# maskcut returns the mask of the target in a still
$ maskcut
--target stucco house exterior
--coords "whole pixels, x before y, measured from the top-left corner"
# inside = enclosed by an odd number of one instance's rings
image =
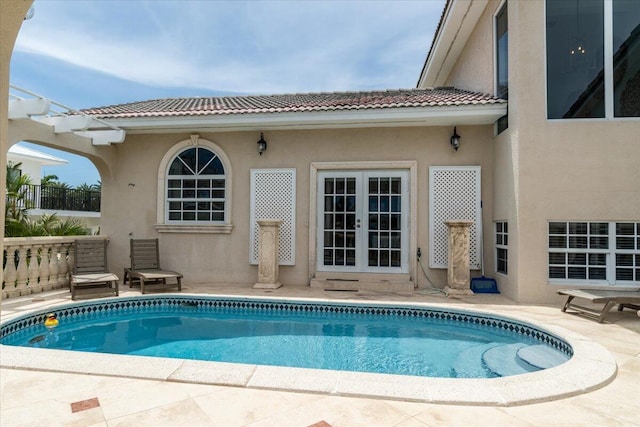
[[[447,4],[415,89],[379,91],[206,98],[161,99],[83,110],[127,132],[123,142],[92,146],[79,135],[52,135],[45,125],[11,120],[7,141],[26,140],[60,147],[92,158],[102,176],[102,234],[108,235],[110,269],[117,273],[128,264],[129,238],[159,238],[164,267],[182,272],[186,283],[250,284],[257,282],[258,219],[282,219],[280,242],[280,281],[286,286],[317,286],[342,289],[410,290],[417,286],[445,286],[447,258],[446,219],[472,219],[470,258],[473,274],[478,276],[483,258],[485,273],[497,279],[501,293],[519,302],[552,302],[559,287],[638,287],[640,283],[640,126],[638,102],[640,57],[637,53],[640,15],[636,2],[617,0],[544,1],[450,0]]]

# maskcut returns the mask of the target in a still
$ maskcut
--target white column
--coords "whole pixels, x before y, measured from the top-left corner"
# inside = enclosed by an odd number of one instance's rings
[[[448,228],[448,266],[447,285],[444,290],[447,296],[462,296],[475,295],[470,288],[470,227],[474,221],[462,220],[450,220],[445,222]]]
[[[259,249],[258,281],[253,287],[257,289],[276,289],[282,286],[279,280],[279,232],[282,221],[278,219],[263,219],[257,221],[260,228]]]

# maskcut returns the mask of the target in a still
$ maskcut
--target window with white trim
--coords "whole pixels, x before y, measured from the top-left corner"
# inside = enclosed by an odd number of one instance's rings
[[[565,280],[615,284],[640,283],[640,223],[626,222],[566,222],[549,222],[548,229],[548,245],[549,249],[548,258],[549,265],[548,276],[550,280]]]
[[[167,208],[166,217],[168,223],[207,224],[224,222],[226,209],[226,178],[224,165],[218,155],[210,149],[203,147],[189,147],[179,152],[170,162],[167,170],[166,191]]]
[[[508,274],[508,223],[505,221],[499,221],[495,223],[495,235],[496,257],[496,272],[504,274]]]
[[[494,18],[495,40],[495,92],[496,96],[502,99],[508,100],[508,18],[507,3],[506,0]],[[497,119],[497,133],[499,134],[508,128],[508,114]]]
[[[553,119],[640,117],[640,104],[637,99],[640,88],[640,56],[637,52],[640,45],[640,2],[636,0],[546,0],[547,118]]]

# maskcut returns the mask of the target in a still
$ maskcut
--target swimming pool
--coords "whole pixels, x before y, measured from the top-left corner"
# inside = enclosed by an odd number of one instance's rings
[[[61,307],[55,311],[60,325],[48,331],[43,324],[45,313],[39,312],[4,324],[0,333],[0,343],[8,345],[107,353],[154,356],[250,364],[449,378],[492,378],[533,372],[562,364],[571,357],[573,350],[567,342],[541,328],[510,319],[471,312],[404,305],[306,302],[286,300],[173,296],[162,295],[106,301],[102,300]]]
[[[512,320],[519,324],[530,325],[536,330],[543,330],[553,337],[559,337],[573,349],[573,355],[567,362],[555,367],[527,374],[485,379],[477,378],[442,378],[260,365],[201,361],[195,360],[55,350],[43,348],[38,349],[0,344],[0,366],[4,369],[21,369],[134,378],[170,382],[180,382],[289,391],[299,391],[344,396],[361,396],[421,402],[453,404],[507,406],[546,401],[583,393],[602,387],[615,378],[617,367],[614,359],[608,351],[595,342],[556,325],[548,324],[541,328],[528,316],[514,316],[511,309],[497,317],[495,306],[490,313],[477,308],[469,308],[468,312],[481,318]],[[4,317],[0,329],[1,337],[34,325],[41,325],[45,314],[50,311],[59,312],[61,322],[64,315],[97,316],[103,311],[117,311],[123,314],[141,308],[152,311],[164,298],[180,304],[191,299],[227,300],[233,305],[257,300],[252,297],[231,297],[225,294],[205,296],[184,294],[172,295],[108,298],[71,304],[61,302],[55,303],[55,308],[35,309],[28,314]],[[323,298],[296,298],[286,299],[291,308],[317,303],[325,307],[352,306],[359,309],[368,306],[405,311],[410,308],[427,309],[445,316],[460,312],[447,303],[434,306],[418,302],[407,304],[373,300],[369,302],[350,301],[341,303]],[[279,305],[283,297],[259,297],[262,302]],[[30,306],[45,306],[42,302]]]

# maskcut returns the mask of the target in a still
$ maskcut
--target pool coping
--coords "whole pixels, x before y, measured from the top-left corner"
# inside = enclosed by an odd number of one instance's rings
[[[401,303],[377,300],[369,300],[365,302],[341,301],[351,305],[377,305],[422,307],[453,310],[493,316],[535,326],[566,341],[573,349],[573,357],[562,365],[536,372],[506,377],[485,379],[423,377],[244,364],[81,352],[0,345],[0,367],[4,368],[124,377],[151,380],[315,393],[331,395],[401,400],[430,403],[488,406],[514,406],[548,401],[582,394],[605,386],[615,378],[617,371],[615,359],[604,347],[588,338],[561,327],[541,324],[520,316],[473,308],[462,309],[446,305],[435,306],[424,302]],[[235,296],[234,299],[254,300],[261,299],[336,304],[335,300],[316,298],[298,298]],[[162,294],[169,297],[206,297],[202,294]],[[26,316],[28,311],[1,319],[3,324],[15,318]],[[229,295],[206,294],[207,298],[229,298]],[[69,305],[67,301],[50,307]],[[129,297],[109,298],[115,301]]]

